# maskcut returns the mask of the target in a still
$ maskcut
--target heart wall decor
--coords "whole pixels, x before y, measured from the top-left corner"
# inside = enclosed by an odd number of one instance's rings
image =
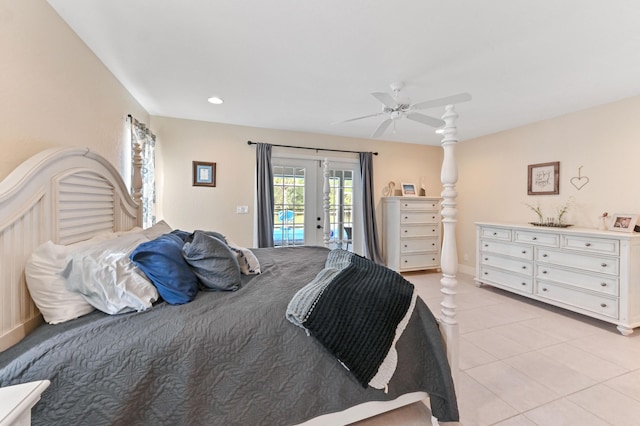
[[[578,190],[582,189],[588,182],[589,184],[589,178],[585,176],[581,176],[581,170],[583,166],[580,166],[578,170],[578,175],[577,177],[573,177],[570,179],[570,183]]]

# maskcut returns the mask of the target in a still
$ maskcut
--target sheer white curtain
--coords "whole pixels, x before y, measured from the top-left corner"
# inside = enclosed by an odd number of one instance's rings
[[[150,131],[145,124],[139,122],[135,119],[131,118],[131,129],[132,167],[136,160],[136,151],[139,151],[139,155],[142,162],[141,172],[142,186],[141,194],[142,216],[142,224],[143,228],[148,228],[155,224],[156,220],[155,211],[156,200],[155,181],[155,143],[156,137]]]

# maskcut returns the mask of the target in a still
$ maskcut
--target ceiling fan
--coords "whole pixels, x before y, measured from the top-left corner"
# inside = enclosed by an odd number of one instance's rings
[[[372,95],[383,104],[382,111],[377,113],[354,118],[343,121],[341,123],[349,122],[382,115],[388,116],[379,125],[371,136],[372,138],[376,138],[383,134],[389,126],[393,123],[393,128],[395,133],[395,125],[396,121],[404,117],[411,120],[434,127],[442,127],[445,123],[443,120],[420,113],[415,111],[450,104],[454,104],[471,100],[471,95],[467,93],[463,93],[455,95],[412,104],[409,99],[400,97],[400,92],[405,85],[401,82],[397,82],[390,85],[393,95],[386,92],[373,92]]]

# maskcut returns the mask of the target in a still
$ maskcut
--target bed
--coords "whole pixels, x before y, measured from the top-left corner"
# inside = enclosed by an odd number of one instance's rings
[[[96,311],[57,325],[45,324],[25,285],[24,267],[31,254],[49,240],[60,246],[68,246],[107,233],[121,233],[116,238],[139,238],[139,203],[132,199],[115,169],[102,157],[86,149],[64,148],[46,150],[26,161],[0,183],[0,294],[2,305],[0,328],[0,387],[39,380],[51,380],[51,384],[33,410],[33,424],[66,424],[73,423],[119,424],[345,424],[429,397],[432,413],[442,421],[457,421],[458,415],[453,383],[457,366],[457,325],[455,321],[455,241],[452,226],[455,221],[455,164],[451,158],[455,135],[455,111],[448,105],[445,120],[443,183],[444,253],[454,252],[453,260],[442,261],[443,309],[438,322],[419,297],[407,317],[406,327],[395,344],[398,365],[383,390],[367,386],[344,367],[324,344],[284,317],[290,303],[326,267],[331,251],[322,247],[300,247],[250,250],[260,264],[261,274],[242,275],[238,291],[199,291],[192,302],[183,304],[155,303],[152,308],[138,312],[110,315]],[[158,236],[144,236],[149,242]]]

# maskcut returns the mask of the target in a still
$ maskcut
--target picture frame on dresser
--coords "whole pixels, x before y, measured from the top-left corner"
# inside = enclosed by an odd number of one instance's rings
[[[528,165],[528,195],[548,195],[559,194],[559,162],[548,162]]]
[[[638,221],[639,215],[637,214],[623,214],[617,213],[612,216],[612,220],[610,230],[620,232],[633,232]]]
[[[401,188],[403,197],[404,196],[417,196],[416,187],[417,186],[413,183],[401,183]]]

